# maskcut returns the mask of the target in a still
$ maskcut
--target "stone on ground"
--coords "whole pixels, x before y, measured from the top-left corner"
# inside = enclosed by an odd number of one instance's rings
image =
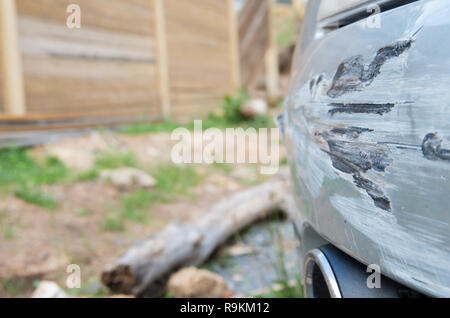
[[[68,296],[55,282],[49,281],[41,281],[38,287],[34,292],[32,296],[32,298],[68,298]]]
[[[265,100],[261,98],[256,98],[258,99],[253,99],[249,101],[244,104],[240,111],[242,115],[246,118],[252,118],[258,116],[263,116],[267,115],[268,109],[268,105],[266,101]]]
[[[217,298],[226,297],[231,294],[225,281],[221,276],[215,273],[193,267],[185,268],[172,275],[168,283],[168,291],[176,298]]]
[[[115,186],[119,188],[129,188],[135,186],[145,188],[149,188],[154,187],[156,183],[155,179],[145,172],[134,168],[120,168],[115,170],[105,170],[100,173],[100,179],[105,182],[111,182]]]

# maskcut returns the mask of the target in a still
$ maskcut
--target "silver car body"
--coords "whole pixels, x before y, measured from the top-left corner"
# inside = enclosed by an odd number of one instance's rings
[[[296,204],[295,224],[301,235],[303,252],[329,242],[364,264],[378,264],[384,275],[413,289],[431,296],[450,297],[450,0],[423,0],[396,7],[376,16],[366,17],[336,28],[336,20],[348,15],[354,8],[348,7],[330,17],[318,15],[323,11],[320,0],[310,0],[302,36],[296,49],[292,80],[281,118],[292,173],[295,184]],[[384,1],[370,1],[364,4],[368,6]]]

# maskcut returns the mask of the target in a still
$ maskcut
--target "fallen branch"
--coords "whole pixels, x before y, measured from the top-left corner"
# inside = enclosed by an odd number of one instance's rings
[[[283,202],[288,188],[288,173],[285,169],[277,176],[258,186],[235,194],[214,205],[208,213],[190,223],[182,225],[171,224],[160,232],[130,249],[127,253],[114,263],[108,266],[102,273],[102,282],[114,293],[141,295],[157,295],[170,274],[180,268],[186,266],[199,265],[209,258],[216,248],[224,243],[235,233],[240,231],[279,208]]]

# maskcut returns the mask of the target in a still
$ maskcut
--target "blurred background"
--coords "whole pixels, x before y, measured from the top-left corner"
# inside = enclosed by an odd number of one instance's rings
[[[193,130],[193,119],[203,119],[203,127],[239,127],[274,128],[273,117],[279,113],[289,81],[291,61],[305,11],[306,1],[300,0],[0,0],[0,50],[1,54],[0,93],[0,297],[31,296],[42,281],[51,281],[65,289],[67,264],[78,264],[82,270],[82,288],[62,291],[73,296],[110,296],[98,279],[102,269],[136,242],[160,230],[175,220],[184,222],[200,216],[224,196],[267,181],[256,165],[174,165],[169,158],[173,144],[169,135],[177,126]],[[234,238],[204,267],[224,277],[232,293],[238,295],[298,296],[296,246],[294,235],[288,222],[272,219]],[[280,152],[280,163],[286,164],[284,150]]]

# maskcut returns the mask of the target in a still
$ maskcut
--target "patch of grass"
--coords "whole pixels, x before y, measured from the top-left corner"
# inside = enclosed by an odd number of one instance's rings
[[[56,157],[49,157],[40,163],[37,162],[31,157],[26,149],[11,148],[0,151],[0,165],[2,172],[0,175],[0,187],[5,187],[7,188],[16,185],[30,184],[33,185],[49,185],[54,184],[64,179],[68,174],[68,170]]]
[[[14,193],[16,197],[20,198],[26,202],[31,204],[45,208],[49,210],[55,210],[58,206],[58,202],[51,196],[43,193],[39,187],[19,186]]]
[[[78,181],[84,182],[88,181],[92,181],[98,178],[101,170],[112,170],[125,167],[135,168],[139,167],[138,161],[134,153],[130,151],[122,151],[116,152],[112,150],[111,150],[97,154],[95,160],[93,168],[83,173],[78,177]]]
[[[166,295],[165,293],[164,298],[170,298],[168,299],[173,298],[174,298],[174,295],[170,292],[166,292]]]
[[[11,240],[15,238],[15,233],[12,227],[8,226],[5,226],[3,230],[3,234],[5,238]]]
[[[210,114],[203,122],[203,129],[206,129],[214,127],[221,128],[232,128],[236,127],[249,128],[251,127],[256,129],[263,128],[271,128],[274,126],[272,117],[259,115],[249,119],[244,118],[241,113],[241,110],[245,103],[250,100],[250,96],[246,90],[240,90],[234,95],[226,95],[221,105],[222,115]]]
[[[189,189],[198,185],[202,180],[202,176],[198,174],[194,167],[190,166],[184,166],[169,164],[160,164],[155,170],[153,174],[152,174],[156,181],[156,188],[163,192],[175,194],[188,195],[189,197]]]
[[[127,220],[139,223],[143,223],[145,224],[149,223],[150,219],[149,211],[152,205],[159,202],[167,203],[171,201],[171,197],[167,194],[156,189],[148,190],[142,189],[138,189],[126,195],[120,202],[117,207],[113,209],[106,217],[102,225],[102,230],[113,232],[119,232],[125,230],[125,221]]]
[[[55,157],[49,157],[39,163],[30,156],[27,149],[10,148],[0,151],[0,168],[2,173],[0,175],[0,188],[6,192],[13,194],[29,203],[44,207],[50,209],[55,209],[57,205],[56,201],[49,196],[42,193],[41,185],[52,185],[62,181],[68,177],[69,173],[68,168]]]
[[[135,134],[158,133],[170,132],[180,127],[184,127],[189,129],[193,129],[193,125],[180,125],[179,123],[172,121],[163,121],[165,122],[147,123],[136,123],[131,125],[125,126],[119,129],[119,132],[126,134],[137,135]]]
[[[147,223],[149,219],[148,211],[153,203],[168,203],[172,201],[174,194],[190,195],[189,188],[196,186],[201,182],[202,178],[193,167],[184,167],[176,165],[161,164],[154,171],[153,176],[156,181],[156,185],[155,189],[149,190],[139,189],[125,196],[120,203],[120,216],[125,219],[136,222],[143,223]]]
[[[0,287],[11,297],[20,297],[22,293],[20,288],[18,284],[15,279],[11,278],[5,278],[0,281]]]
[[[224,163],[220,163],[214,162],[212,166],[213,166],[214,169],[219,171],[227,175],[230,175],[233,171],[233,166],[229,164]]]
[[[121,232],[125,230],[125,226],[123,217],[118,213],[116,212],[110,212],[106,217],[102,224],[101,223],[101,227],[104,231],[113,232]]]
[[[80,209],[75,209],[74,212],[77,216],[86,216],[92,214],[92,211],[86,208],[78,208]]]
[[[9,222],[8,221],[6,216],[6,212],[2,210],[0,210],[0,229],[5,239],[14,239],[15,235],[15,233],[12,224]]]
[[[138,168],[138,162],[134,153],[130,151],[125,151],[117,152],[110,150],[97,155],[94,166],[96,170],[111,170],[126,167]]]
[[[245,102],[250,101],[250,96],[247,91],[243,90],[239,90],[235,96],[228,95],[224,97],[224,100],[221,107],[223,114],[223,118],[226,122],[231,123],[239,123],[245,121],[240,112],[240,111]]]
[[[154,171],[153,176],[157,182],[155,188],[150,190],[138,189],[124,196],[118,206],[109,213],[102,224],[102,229],[106,231],[116,232],[125,230],[125,220],[141,223],[147,223],[151,220],[149,213],[152,204],[159,203],[169,203],[173,200],[173,196],[178,194],[183,195],[190,196],[189,189],[197,185],[201,182],[202,178],[193,167],[186,167],[175,165],[161,164]]]
[[[300,276],[297,276],[294,284],[290,284],[288,281],[284,280],[277,281],[278,288],[272,288],[270,292],[269,291],[269,296],[272,298],[303,298],[303,288]]]
[[[203,120],[203,129],[205,130],[209,128],[217,128],[221,129],[239,127],[247,128],[252,127],[256,129],[263,128],[271,128],[274,126],[272,118],[268,116],[257,116],[247,121],[241,114],[240,111],[245,102],[249,100],[250,96],[246,90],[239,90],[235,95],[226,95],[221,103],[220,108],[222,113],[221,115],[211,114]],[[165,122],[147,123],[138,123],[131,125],[122,127],[119,132],[133,135],[151,133],[169,133],[178,128],[185,128],[192,131],[194,128],[194,123],[179,123],[172,121],[163,121]]]
[[[91,279],[85,283],[82,283],[82,284],[81,288],[77,289],[69,289],[67,292],[69,296],[73,297],[84,296],[92,298],[103,298],[111,295],[106,288],[104,288],[100,282],[99,283],[98,278],[93,278],[95,279]]]
[[[151,204],[160,201],[164,201],[164,197],[160,194],[153,191],[146,191],[142,189],[138,189],[124,197],[121,202],[120,207],[120,213],[121,217],[135,222],[142,223],[148,223],[149,219],[148,211],[149,211]]]
[[[90,171],[84,172],[78,177],[78,181],[84,182],[88,181],[92,181],[98,178],[99,176],[99,171],[95,169],[91,169]]]

